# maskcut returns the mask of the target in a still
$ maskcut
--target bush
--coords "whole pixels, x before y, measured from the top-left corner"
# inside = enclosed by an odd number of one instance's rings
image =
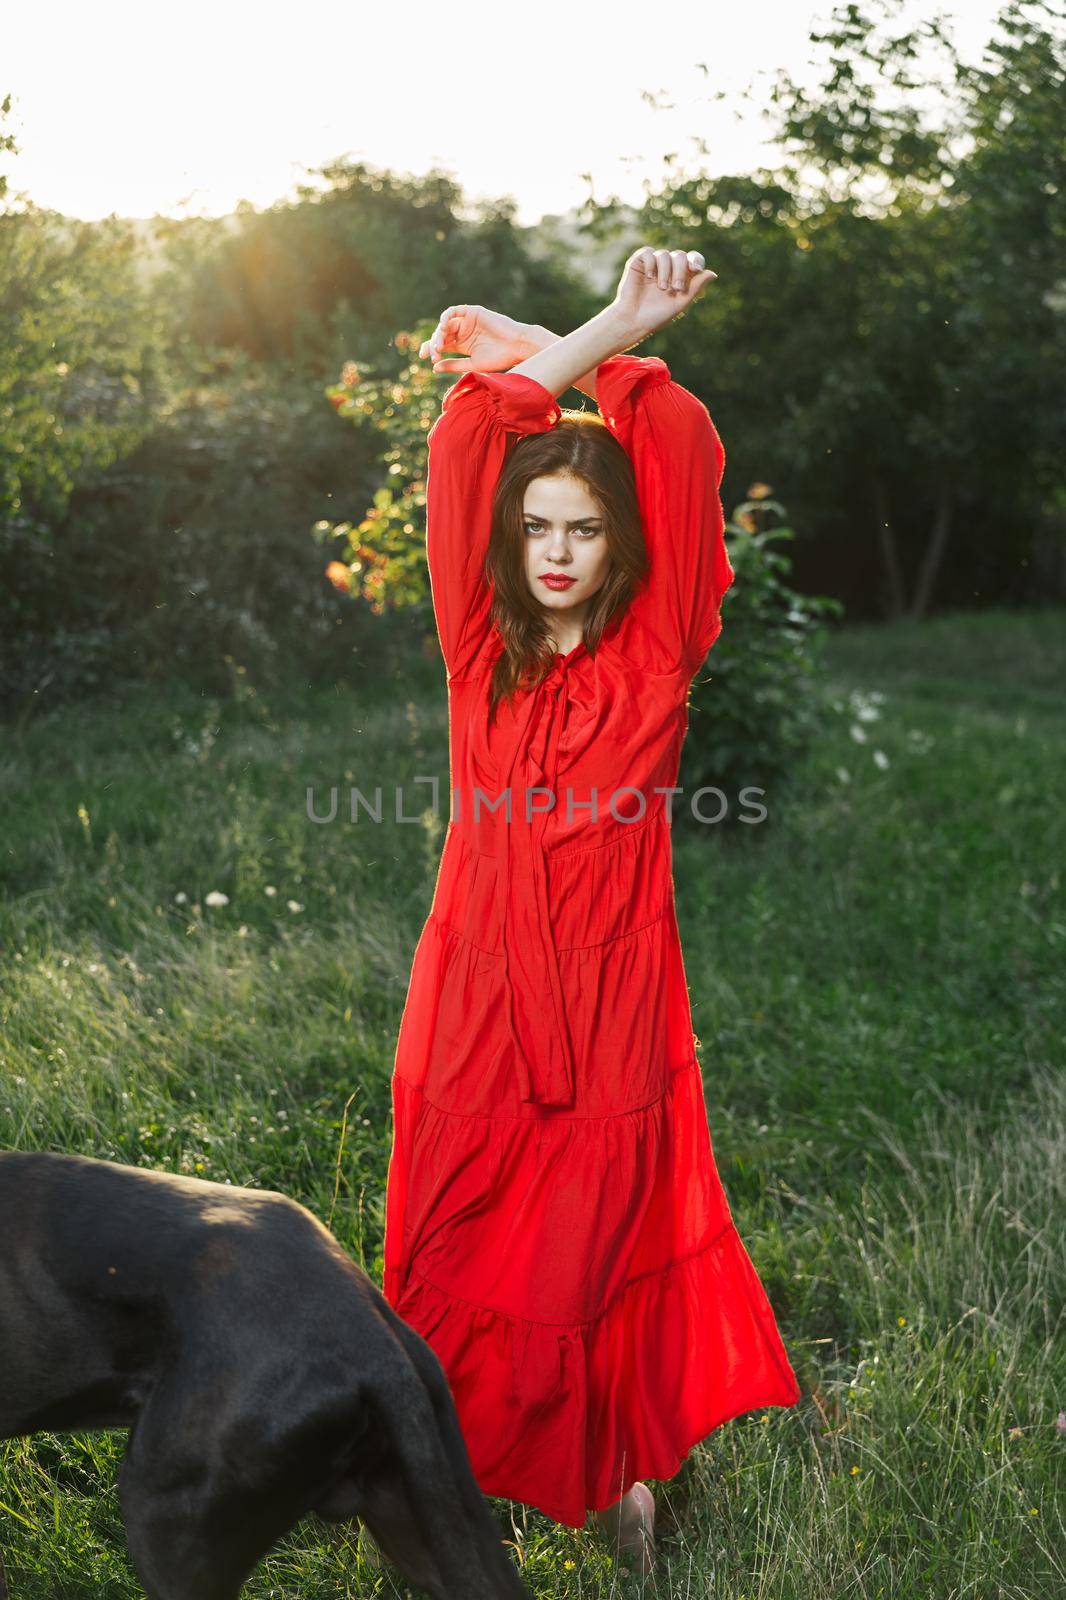
[[[224,692],[230,681],[225,658],[232,655],[260,680],[342,674],[376,644],[381,629],[364,605],[354,615],[325,576],[325,560],[309,531],[335,498],[371,493],[372,441],[354,440],[308,383],[226,359],[224,369],[186,374],[145,439],[100,473],[86,473],[63,515],[50,526],[38,518],[8,517],[0,530],[0,586],[6,595],[7,622],[0,645],[0,692],[8,703],[23,707],[42,694],[51,702],[136,680],[181,678],[210,692]]]
[[[730,558],[737,578],[723,601],[723,628],[702,670],[695,675],[689,697],[689,732],[683,749],[678,782],[683,792],[674,799],[675,826],[709,833],[712,819],[720,826],[751,826],[765,806],[770,820],[782,801],[785,781],[832,713],[816,669],[826,637],[824,618],[841,615],[844,607],[834,598],[800,595],[786,584],[792,560],[776,547],[797,537],[785,522],[785,510],[764,485],[753,485],[726,525]]]

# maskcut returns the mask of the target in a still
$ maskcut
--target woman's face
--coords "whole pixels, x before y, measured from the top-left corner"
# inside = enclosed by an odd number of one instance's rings
[[[539,603],[550,611],[565,613],[568,624],[582,621],[586,607],[605,581],[610,566],[603,514],[584,481],[567,472],[534,478],[526,488],[523,506],[527,582]],[[553,585],[544,578],[556,576],[570,580]]]

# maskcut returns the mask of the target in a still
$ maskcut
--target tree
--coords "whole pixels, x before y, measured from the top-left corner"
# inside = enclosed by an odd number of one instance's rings
[[[97,226],[76,222],[37,207],[22,194],[8,202],[6,177],[0,175],[0,352],[0,538],[5,520],[17,517],[48,519],[61,515],[80,475],[102,470],[141,438],[151,418],[158,337],[144,316],[135,263],[135,241],[128,226],[115,218]],[[17,149],[12,135],[1,135],[0,150]],[[11,103],[8,95],[0,107],[6,118]]]
[[[829,47],[822,83],[809,90],[778,73],[768,115],[785,152],[778,168],[744,176],[697,174],[649,194],[638,219],[642,238],[702,250],[719,275],[715,287],[658,344],[678,376],[711,403],[743,478],[772,471],[805,525],[854,562],[857,544],[869,545],[887,615],[923,616],[938,595],[1020,590],[1034,523],[1060,478],[1063,455],[1061,276],[1064,178],[1063,40],[1046,5],[1007,5],[983,69],[962,64],[942,21],[896,28],[899,0],[840,5],[812,43]],[[952,533],[963,524],[986,537],[954,542],[958,560],[950,562]],[[946,67],[943,82],[935,75],[929,53]]]

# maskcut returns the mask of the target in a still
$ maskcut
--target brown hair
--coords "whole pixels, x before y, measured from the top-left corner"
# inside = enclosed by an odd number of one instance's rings
[[[485,570],[493,589],[492,614],[503,641],[503,649],[495,663],[491,677],[489,713],[492,720],[498,703],[521,687],[534,687],[550,670],[553,659],[547,614],[529,590],[525,561],[524,497],[533,479],[566,472],[582,479],[601,509],[610,560],[607,576],[591,602],[583,630],[583,644],[593,653],[608,623],[625,610],[648,564],[631,460],[597,413],[563,409],[560,421],[549,430],[520,437],[509,449],[496,486]]]

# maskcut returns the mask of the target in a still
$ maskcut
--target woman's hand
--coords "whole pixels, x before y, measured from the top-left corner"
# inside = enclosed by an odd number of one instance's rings
[[[698,251],[666,250],[645,246],[637,249],[626,261],[611,310],[625,327],[632,331],[634,343],[644,338],[685,312],[716,273],[704,268],[704,257]]]
[[[521,362],[534,348],[529,339],[529,325],[518,322],[506,315],[478,305],[450,306],[443,312],[433,333],[419,348],[419,358],[431,358],[434,372],[506,371]],[[464,353],[461,358],[441,358],[445,349]]]

